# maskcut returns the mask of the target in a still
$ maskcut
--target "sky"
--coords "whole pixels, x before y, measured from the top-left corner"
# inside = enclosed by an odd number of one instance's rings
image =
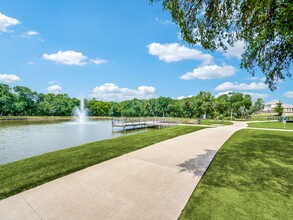
[[[254,100],[259,97],[267,101],[280,100],[288,104],[293,104],[293,78],[288,78],[283,82],[279,82],[277,91],[271,92],[264,82],[264,75],[260,72],[253,77],[244,69],[240,69],[240,61],[244,43],[239,41],[225,53],[220,50],[213,53],[204,49],[199,45],[191,46],[182,41],[178,28],[172,21],[170,14],[162,9],[161,3],[149,4],[148,0],[117,0],[113,1],[97,0],[3,0],[0,4],[0,83],[6,83],[12,87],[18,85],[26,86],[37,92],[48,93],[67,93],[70,97],[85,98],[95,98],[106,101],[119,101],[136,98],[147,99],[162,96],[177,98],[182,98],[194,95],[201,91],[210,91],[216,96],[230,91],[241,92],[250,94]]]

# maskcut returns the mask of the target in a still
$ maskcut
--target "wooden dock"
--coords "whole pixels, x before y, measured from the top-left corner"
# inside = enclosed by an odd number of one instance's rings
[[[160,128],[173,126],[177,126],[177,123],[172,123],[164,121],[166,120],[161,119],[161,120],[156,119],[151,120],[147,119],[127,119],[121,118],[123,119],[112,119],[112,128],[122,128],[124,132],[126,130],[127,130],[143,128],[148,128],[155,127]]]
[[[276,120],[280,122],[284,121],[284,120],[288,123],[293,123],[293,116],[271,116],[267,117],[267,120]]]

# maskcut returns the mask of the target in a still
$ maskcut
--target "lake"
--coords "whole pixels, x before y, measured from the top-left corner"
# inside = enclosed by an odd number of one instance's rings
[[[86,143],[117,137],[123,135],[129,134],[129,132],[113,132],[111,122],[110,120],[93,120],[83,123],[79,123],[72,121],[36,122],[21,121],[13,122],[0,122],[0,164],[4,164],[26,158],[45,153],[68,148]]]

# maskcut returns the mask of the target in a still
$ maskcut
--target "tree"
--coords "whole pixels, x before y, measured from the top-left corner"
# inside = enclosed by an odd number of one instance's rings
[[[246,116],[252,105],[251,97],[250,95],[237,92],[232,92],[228,94],[229,98],[229,112],[232,112],[233,115],[238,118],[242,117],[246,117]]]
[[[38,97],[36,92],[34,92],[30,89],[27,87],[21,86],[17,86],[13,89],[17,95],[17,99],[15,103],[15,113],[18,115],[33,115],[35,111],[35,105],[37,98]]]
[[[85,105],[87,109],[88,109],[90,114],[96,116],[108,116],[109,114],[109,112],[112,106],[112,103],[110,102],[99,101],[94,98],[95,99],[87,100],[86,99]]]
[[[214,106],[215,110],[218,114],[221,119],[224,119],[222,118],[230,115],[229,104],[229,98],[227,94],[224,94],[219,96],[215,99]]]
[[[251,109],[252,114],[253,113],[256,113],[262,110],[263,110],[265,105],[264,104],[264,100],[260,98],[258,98],[254,103]]]
[[[279,100],[278,104],[277,102],[276,104],[276,108],[275,106],[274,111],[279,115],[277,116],[282,116],[284,109],[282,105],[283,103]]]
[[[183,107],[180,101],[178,100],[174,100],[169,106],[169,112],[170,110],[169,115],[171,117],[182,117],[183,115]]]
[[[154,112],[155,110],[155,115],[160,117],[165,116],[169,116],[170,112],[170,108],[173,101],[174,100],[168,97],[160,97],[158,98],[157,98],[155,103],[155,107]]]
[[[197,116],[202,117],[200,116],[205,115],[205,117],[212,118],[214,113],[214,109],[213,102],[214,98],[213,95],[209,92],[200,91],[200,93],[199,94],[195,96],[196,100],[196,111],[199,115]]]
[[[8,86],[10,85],[2,84],[0,82],[0,116],[5,115],[12,114],[14,110],[15,106],[14,104],[15,96],[12,92],[11,94],[11,88]]]
[[[121,103],[121,113],[123,116],[132,117],[137,117],[142,115],[142,107],[141,100],[135,99],[131,100],[126,100]]]
[[[146,100],[143,101],[143,105],[142,114],[144,116],[155,116],[155,112],[157,99],[153,98],[152,99]]]
[[[121,115],[121,110],[118,103],[114,103],[113,105],[112,103],[112,106],[109,110],[109,116],[118,117],[122,116]]]
[[[238,41],[243,41],[245,44],[245,50],[242,56],[241,67],[246,68],[253,76],[259,68],[265,74],[266,78],[266,82],[271,90],[275,90],[277,82],[291,76],[292,73],[290,67],[292,65],[293,57],[293,0],[263,0],[259,1],[229,0],[151,0],[149,2],[162,1],[164,9],[170,11],[173,20],[180,28],[183,40],[191,44],[196,44],[200,43],[204,48],[214,51],[220,48],[227,50],[227,46],[232,46]]]
[[[192,100],[193,97],[189,98],[186,98],[182,100],[183,105],[182,109],[183,107],[183,117],[187,117],[190,118],[195,117],[194,107],[193,104],[194,102]]]

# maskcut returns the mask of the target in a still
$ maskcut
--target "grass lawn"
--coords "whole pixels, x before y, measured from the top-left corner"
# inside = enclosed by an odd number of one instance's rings
[[[224,125],[231,125],[234,124],[230,121],[224,120],[218,120],[204,119],[206,120],[201,119],[200,122],[201,125],[211,125],[215,124]],[[197,124],[197,119],[180,119],[179,121],[180,123],[193,124]]]
[[[155,143],[159,142],[181,135],[203,129],[203,127],[187,126],[176,126],[163,129],[149,129],[149,131],[131,135],[91,143],[63,150],[53,152],[14,162],[8,164],[0,165],[0,200],[23,191],[37,186],[47,182],[82,169],[102,162],[110,159],[145,147]]]
[[[237,219],[292,219],[293,213],[293,132],[268,131],[244,129],[235,133],[222,147],[212,162],[190,199],[182,213],[179,219],[214,219],[218,220]]]
[[[282,122],[257,122],[253,123],[248,123],[248,127],[263,128],[267,128],[280,129],[284,129],[293,130],[293,123],[287,123],[283,124]]]

